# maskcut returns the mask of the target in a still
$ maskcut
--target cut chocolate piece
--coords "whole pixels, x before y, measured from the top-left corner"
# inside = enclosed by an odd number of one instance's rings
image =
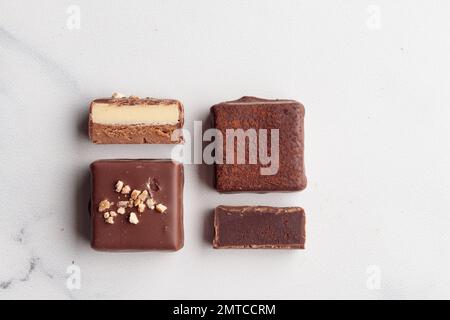
[[[146,98],[142,99],[137,97],[123,97],[119,98],[113,98],[97,99],[92,102],[90,106],[89,125],[89,134],[92,141],[97,144],[166,144],[183,143],[182,133],[174,132],[177,129],[181,129],[183,125],[183,105],[178,100]]]
[[[304,209],[297,207],[290,207],[282,208],[262,206],[219,206],[215,209],[214,222],[215,233],[213,243],[214,248],[269,248],[304,249],[305,239],[305,218]]]
[[[90,209],[92,228],[91,246],[98,250],[130,251],[139,250],[180,250],[183,245],[183,192],[184,176],[182,164],[169,160],[98,160],[91,164],[92,192]],[[157,211],[155,206],[147,206],[147,202],[166,207],[163,212]],[[150,187],[157,182],[159,188],[155,191]]]
[[[304,189],[306,185],[306,179],[304,167],[304,106],[295,100],[269,100],[252,97],[244,97],[239,100],[221,103],[210,108],[215,127],[223,134],[223,154],[222,158],[216,154],[215,179],[216,189],[220,192],[255,191],[259,192],[280,191],[295,191]],[[244,163],[239,162],[239,149],[246,153],[240,152],[245,156]]]

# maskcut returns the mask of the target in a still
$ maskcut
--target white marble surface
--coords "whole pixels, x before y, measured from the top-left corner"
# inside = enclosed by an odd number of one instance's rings
[[[364,298],[450,298],[450,157],[449,142],[450,78],[450,1],[358,1],[36,1],[0,0],[0,188],[3,195],[0,218],[0,298],[118,299],[143,298]],[[170,146],[92,146],[86,135],[86,111],[90,99],[110,95],[112,91],[181,99],[186,105],[186,128],[192,128],[193,120],[205,120],[212,104],[246,95],[292,98],[302,101],[306,107],[306,161],[309,186],[303,193],[218,195],[210,186],[210,171],[203,166],[187,165],[185,197],[185,248],[177,253],[99,253],[90,249],[87,239],[88,164],[98,158],[169,157]],[[217,204],[301,205],[306,209],[308,221],[307,251],[216,251],[205,241],[206,217]],[[67,268],[73,263],[81,269],[81,288],[71,290],[66,286]],[[67,28],[68,6],[77,4],[81,11],[81,29]]]

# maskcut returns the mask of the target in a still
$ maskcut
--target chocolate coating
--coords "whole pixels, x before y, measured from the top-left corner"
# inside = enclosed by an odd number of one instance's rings
[[[253,97],[244,97],[238,100],[221,103],[213,106],[211,112],[215,128],[221,131],[224,137],[227,129],[269,129],[279,129],[279,165],[277,173],[273,175],[262,175],[259,169],[263,166],[259,162],[255,164],[230,164],[226,164],[226,138],[223,139],[223,164],[215,164],[215,188],[220,192],[254,191],[259,192],[282,191],[294,191],[303,190],[306,186],[307,180],[305,175],[304,162],[304,118],[305,110],[302,104],[293,100],[270,100]],[[245,151],[248,158],[249,143],[246,143]],[[270,138],[267,139],[270,145]],[[234,149],[236,153],[236,143]]]
[[[270,248],[303,249],[305,242],[305,218],[304,209],[297,207],[280,208],[263,206],[218,206],[215,210],[214,220],[215,234],[213,242],[214,248]]]
[[[91,245],[96,250],[130,251],[139,250],[180,250],[183,246],[183,194],[184,176],[182,164],[169,160],[99,160],[92,163],[90,167],[92,180],[91,211],[92,232]],[[118,180],[122,181],[132,189],[147,190],[157,202],[167,206],[166,212],[162,213],[147,208],[143,213],[138,213],[137,208],[127,208],[127,213],[123,215],[118,214],[114,219],[114,224],[106,223],[102,213],[98,212],[98,204],[105,199],[116,204],[120,201],[128,200],[129,196],[116,192],[115,185]],[[128,220],[130,211],[135,212],[139,220],[139,224],[131,224]],[[118,211],[115,206],[111,210]]]

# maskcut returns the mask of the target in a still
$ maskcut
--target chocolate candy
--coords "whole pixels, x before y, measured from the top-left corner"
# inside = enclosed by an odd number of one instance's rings
[[[304,106],[295,100],[270,100],[251,97],[244,97],[238,100],[221,103],[213,106],[211,110],[215,128],[221,131],[223,138],[223,156],[217,158],[221,163],[217,162],[215,170],[215,181],[216,189],[221,192],[256,191],[260,192],[279,191],[295,191],[304,189],[306,185],[306,179],[304,167]],[[239,149],[245,151],[245,162],[239,160]],[[237,134],[240,128],[245,138],[233,137],[231,133]]]
[[[182,128],[183,124],[183,105],[178,100],[148,98],[142,99],[138,97],[125,97],[119,94],[114,94],[112,98],[98,99],[93,101],[90,106],[89,125],[89,134],[92,142],[99,144],[164,144],[183,143],[182,134],[174,130]]]
[[[213,243],[214,248],[275,248],[304,249],[305,239],[305,218],[304,209],[297,207],[291,207],[281,208],[262,206],[219,206],[215,209],[214,222],[215,233]]]
[[[92,192],[90,210],[92,226],[92,235],[91,244],[94,249],[101,250],[180,250],[183,245],[183,191],[184,177],[182,164],[169,160],[99,160],[91,164]]]

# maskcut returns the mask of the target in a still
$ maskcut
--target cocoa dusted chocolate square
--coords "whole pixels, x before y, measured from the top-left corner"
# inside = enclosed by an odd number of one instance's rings
[[[170,250],[175,251],[181,249],[184,241],[183,222],[183,196],[184,174],[182,164],[171,160],[97,160],[90,165],[92,184],[92,189],[90,209],[92,229],[91,240],[91,247],[97,250],[114,251],[157,250]]]
[[[215,167],[215,187],[220,192],[231,192],[250,191],[259,192],[282,191],[296,191],[303,190],[306,186],[307,182],[304,165],[304,118],[305,110],[302,104],[294,100],[271,100],[252,97],[244,97],[234,101],[225,102],[215,105],[211,109],[214,128],[220,131],[216,134]]]

